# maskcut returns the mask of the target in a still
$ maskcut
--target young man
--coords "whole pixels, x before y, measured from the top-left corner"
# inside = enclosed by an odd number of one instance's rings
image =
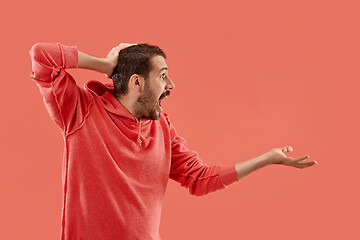
[[[308,156],[296,158],[286,157],[285,152],[293,151],[292,147],[275,148],[258,157],[238,163],[209,166],[203,163],[196,152],[189,150],[184,139],[178,134],[161,106],[161,101],[168,96],[175,85],[169,77],[164,52],[156,46],[144,44],[120,44],[112,49],[106,58],[98,58],[79,51],[77,47],[48,43],[37,43],[29,51],[32,63],[32,71],[30,76],[38,86],[47,110],[60,129],[65,143],[62,174],[63,194],[61,236],[62,240],[84,239],[88,240],[149,239],[161,239],[159,233],[160,219],[163,199],[169,177],[188,189],[191,194],[200,196],[228,187],[255,170],[270,164],[281,164],[301,168],[315,165],[316,161],[304,161]],[[68,68],[84,68],[98,71],[113,79],[113,83],[104,83],[94,80],[87,81],[84,88],[78,87],[73,77],[64,70]]]

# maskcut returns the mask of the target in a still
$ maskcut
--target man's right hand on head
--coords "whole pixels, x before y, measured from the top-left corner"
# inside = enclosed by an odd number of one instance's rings
[[[138,45],[136,44],[124,43],[120,43],[119,45],[112,48],[105,59],[105,61],[109,64],[109,68],[108,69],[105,73],[105,75],[107,78],[111,78],[113,71],[116,66],[118,62],[119,52],[124,49],[128,47],[134,45]]]

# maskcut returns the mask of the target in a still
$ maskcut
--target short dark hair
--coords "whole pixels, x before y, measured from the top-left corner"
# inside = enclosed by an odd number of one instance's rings
[[[134,74],[138,74],[143,77],[147,80],[150,72],[152,68],[150,60],[153,56],[159,55],[166,58],[166,56],[162,49],[155,45],[150,45],[144,43],[130,46],[120,51],[118,60],[118,64],[116,66],[113,71],[113,75],[111,76],[117,96],[124,95],[128,94],[128,84],[130,77]]]

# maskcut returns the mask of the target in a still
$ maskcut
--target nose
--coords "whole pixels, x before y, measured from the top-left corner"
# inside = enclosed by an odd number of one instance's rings
[[[167,89],[171,89],[175,88],[175,85],[172,80],[168,77]]]

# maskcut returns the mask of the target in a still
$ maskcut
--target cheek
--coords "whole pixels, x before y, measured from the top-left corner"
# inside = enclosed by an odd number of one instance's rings
[[[152,93],[153,93],[153,97],[157,99],[158,99],[163,92],[164,90],[164,86],[160,84],[156,86],[154,86]]]

